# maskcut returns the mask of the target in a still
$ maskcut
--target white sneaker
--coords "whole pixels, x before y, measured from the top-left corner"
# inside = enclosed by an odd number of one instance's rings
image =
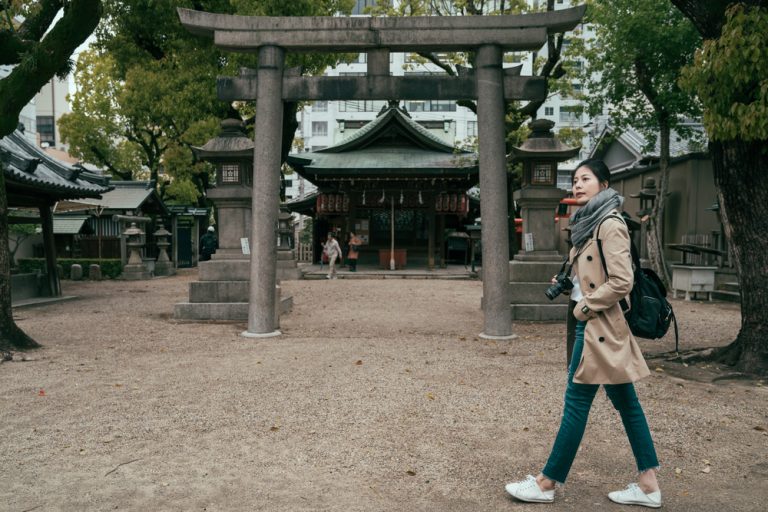
[[[660,508],[662,505],[661,492],[657,491],[647,494],[642,491],[636,483],[628,484],[626,489],[619,491],[610,492],[607,498],[616,503],[630,505],[638,505],[653,508]]]
[[[507,484],[505,487],[506,492],[520,501],[538,503],[550,503],[554,501],[554,490],[542,491],[537,482],[535,477],[528,475],[525,480],[520,481]]]

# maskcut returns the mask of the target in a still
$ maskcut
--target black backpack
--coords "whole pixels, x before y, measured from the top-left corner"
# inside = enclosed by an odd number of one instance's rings
[[[634,284],[630,294],[631,310],[625,299],[620,300],[620,304],[631,332],[636,336],[649,339],[659,339],[665,336],[670,326],[674,321],[675,335],[675,352],[679,350],[678,327],[672,307],[666,298],[667,291],[662,281],[654,271],[648,268],[641,268],[638,250],[630,239],[631,253],[634,266]],[[601,240],[596,236],[598,248],[605,273],[608,277],[608,271],[602,248]],[[610,214],[607,218],[613,217],[625,222],[622,217]],[[596,229],[598,234],[600,226],[605,218]]]

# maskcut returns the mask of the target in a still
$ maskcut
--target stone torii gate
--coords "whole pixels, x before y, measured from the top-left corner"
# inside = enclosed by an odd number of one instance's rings
[[[280,155],[284,101],[313,100],[406,100],[410,99],[477,100],[482,229],[484,323],[483,338],[508,339],[513,338],[509,294],[509,266],[504,108],[504,100],[541,100],[546,94],[545,78],[519,76],[521,68],[502,69],[504,51],[537,51],[546,41],[547,35],[572,30],[584,15],[585,5],[570,9],[514,16],[424,17],[266,17],[217,14],[179,8],[178,13],[182,24],[192,33],[213,38],[216,46],[232,52],[258,52],[258,69],[245,71],[238,77],[218,79],[218,93],[221,100],[256,100],[256,112],[253,185],[249,316],[246,337],[279,336],[275,315],[276,253],[275,241],[279,201]],[[458,76],[394,77],[389,74],[389,51],[431,52],[444,51],[476,51],[475,68],[463,70]],[[303,52],[348,52],[367,53],[368,74],[360,77],[305,77],[296,71],[284,69],[286,51]]]

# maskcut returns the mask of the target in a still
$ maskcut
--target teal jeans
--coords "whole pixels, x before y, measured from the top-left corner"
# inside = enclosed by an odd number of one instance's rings
[[[586,322],[578,321],[576,327],[576,334],[572,357],[568,372],[568,382],[565,395],[564,411],[559,431],[549,458],[542,472],[545,477],[560,483],[565,483],[585,430],[591,405],[600,385],[573,383],[573,376],[580,362],[584,344],[584,333]],[[614,406],[620,414],[637,464],[638,471],[642,472],[659,466],[648,424],[632,383],[604,385],[606,393]]]

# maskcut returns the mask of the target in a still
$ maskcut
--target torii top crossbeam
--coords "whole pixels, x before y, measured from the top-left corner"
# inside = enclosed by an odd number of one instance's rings
[[[213,36],[215,45],[226,50],[241,52],[252,52],[263,46],[277,46],[296,52],[324,51],[339,52],[351,51],[364,52],[369,49],[386,48],[392,51],[465,51],[484,45],[494,45],[506,50],[536,50],[545,43],[547,34],[570,31],[582,20],[586,7],[582,5],[574,8],[530,14],[494,16],[368,17],[273,17],[218,14],[179,8],[178,13],[182,24],[190,31],[198,35]]]

